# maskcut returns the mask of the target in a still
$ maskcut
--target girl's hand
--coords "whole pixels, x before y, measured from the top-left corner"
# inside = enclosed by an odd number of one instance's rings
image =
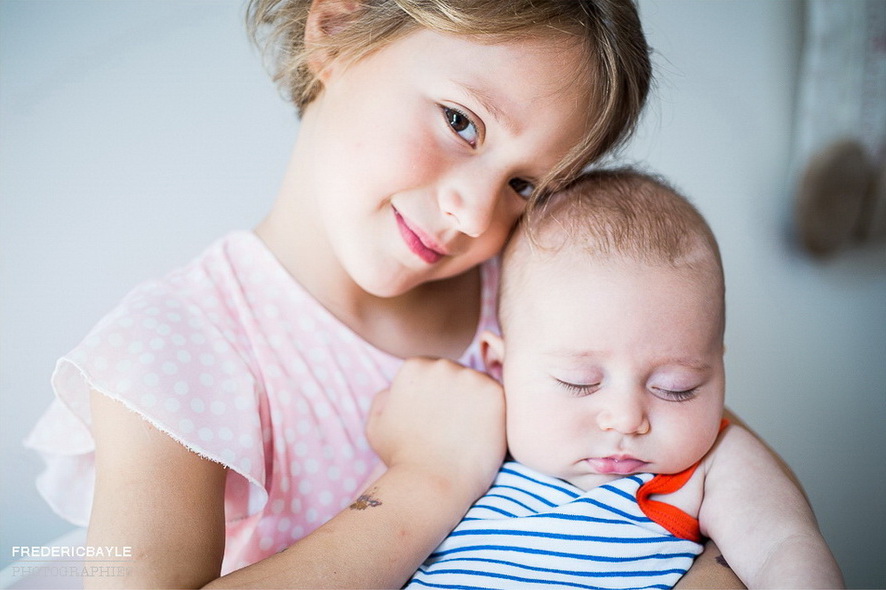
[[[442,478],[450,483],[455,482],[474,500],[487,490],[503,460],[506,448],[505,431],[504,397],[501,385],[489,376],[451,361],[417,358],[406,361],[389,389],[378,394],[372,406],[367,426],[367,436],[373,448],[389,468],[409,469],[425,477]]]

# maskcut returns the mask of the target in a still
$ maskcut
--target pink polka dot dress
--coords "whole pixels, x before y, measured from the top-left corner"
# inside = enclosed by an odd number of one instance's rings
[[[48,468],[38,477],[38,489],[57,513],[79,526],[88,524],[93,492],[94,446],[90,432],[89,389],[93,389],[117,400],[192,451],[229,468],[225,492],[226,544],[223,574],[252,563],[284,549],[325,522],[350,503],[379,462],[365,439],[364,424],[373,395],[388,385],[403,361],[379,350],[358,337],[300,287],[253,232],[243,231],[226,235],[188,265],[159,280],[145,283],[134,290],[68,355],[59,360],[51,382],[57,396],[25,442],[43,455]],[[494,305],[498,276],[496,260],[483,265],[483,305],[477,333],[460,362],[480,370],[479,333],[486,329],[496,330]]]

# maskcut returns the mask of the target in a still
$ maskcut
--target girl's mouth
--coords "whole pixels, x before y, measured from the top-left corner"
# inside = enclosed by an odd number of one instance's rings
[[[419,228],[412,226],[394,207],[394,212],[398,228],[401,236],[409,249],[426,263],[431,264],[435,263],[448,254],[441,246],[436,245],[434,241]]]

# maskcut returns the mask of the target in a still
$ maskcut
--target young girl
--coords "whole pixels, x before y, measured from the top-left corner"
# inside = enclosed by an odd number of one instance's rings
[[[504,454],[503,400],[497,383],[475,372],[465,376],[443,361],[430,381],[399,379],[389,394],[406,418],[383,432],[387,471],[365,489],[378,460],[364,438],[365,419],[374,394],[390,385],[405,356],[447,357],[479,369],[478,334],[493,325],[497,267],[492,261],[525,208],[627,137],[642,107],[651,78],[648,51],[635,9],[630,0],[436,1],[254,1],[249,14],[255,31],[265,31],[277,54],[277,76],[302,114],[299,134],[277,202],[255,231],[227,235],[184,268],[134,289],[58,367],[52,381],[58,398],[32,434],[30,444],[44,452],[49,466],[38,484],[49,503],[66,518],[89,527],[89,545],[132,548],[133,562],[125,584],[138,587],[234,586],[387,587],[400,586],[489,485]],[[120,583],[99,576],[88,583]]]

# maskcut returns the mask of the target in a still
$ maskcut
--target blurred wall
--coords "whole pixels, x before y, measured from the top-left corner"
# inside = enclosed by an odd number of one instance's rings
[[[243,31],[240,1],[86,1],[4,0],[0,5],[0,418],[3,477],[0,481],[0,567],[11,562],[10,546],[41,544],[69,529],[38,499],[32,483],[41,466],[19,443],[51,398],[48,380],[56,358],[73,346],[99,317],[136,283],[183,263],[228,229],[251,227],[262,217],[273,199],[297,126],[292,110],[280,99]],[[789,461],[802,481],[851,587],[886,587],[886,460],[886,266],[886,249],[852,251],[822,263],[799,252],[790,240],[791,154],[795,92],[802,37],[801,1],[641,1],[641,14],[656,57],[658,82],[643,124],[624,157],[669,176],[705,213],[719,237],[726,267],[728,291],[728,404]]]

